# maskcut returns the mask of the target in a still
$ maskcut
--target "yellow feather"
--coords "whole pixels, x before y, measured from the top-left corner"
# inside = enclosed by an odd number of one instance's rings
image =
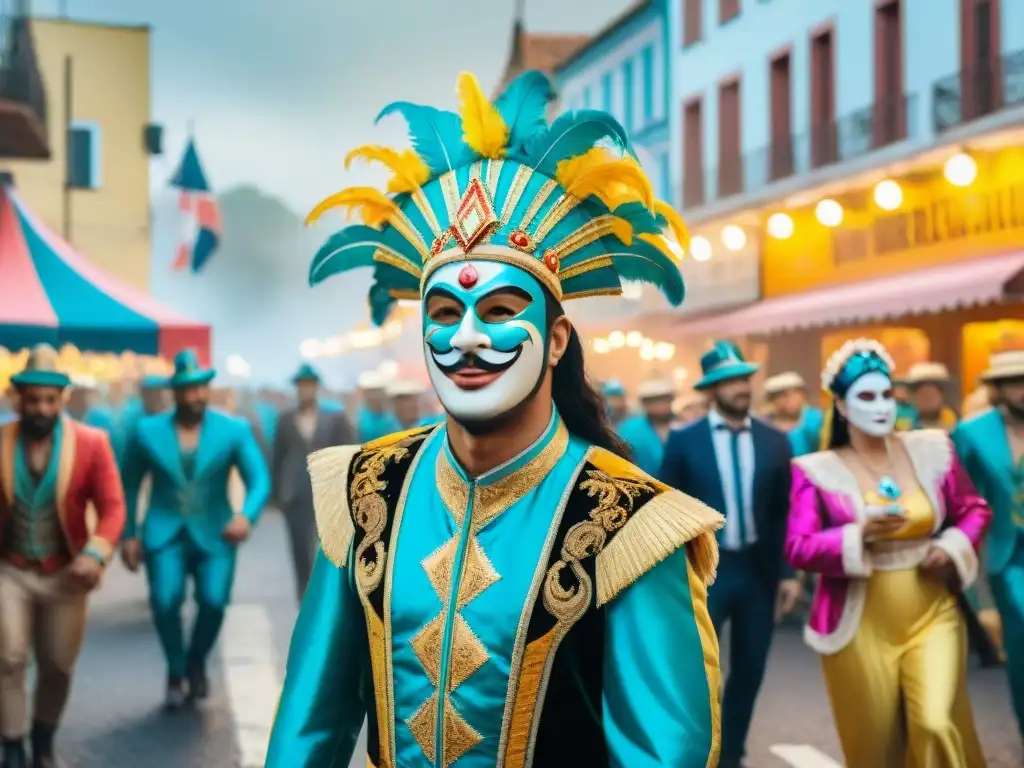
[[[568,193],[582,199],[594,196],[611,209],[624,202],[639,201],[652,209],[654,202],[654,193],[648,177],[639,165],[630,158],[618,158],[605,148],[596,147],[580,156],[561,161],[556,168],[556,179]]]
[[[463,139],[468,146],[484,158],[497,159],[504,157],[509,136],[509,129],[497,109],[484,94],[478,81],[471,73],[464,72],[459,75],[457,83],[457,93],[459,100],[459,109],[463,127]]]
[[[655,213],[664,217],[669,225],[669,229],[674,236],[676,240],[683,249],[689,249],[690,241],[690,237],[688,229],[681,216],[667,203],[660,200],[656,200],[653,209]]]
[[[674,262],[679,262],[681,254],[677,251],[673,250],[671,242],[665,236],[645,233],[638,235],[639,239],[657,248]]]
[[[362,221],[368,226],[380,229],[393,218],[402,216],[400,210],[392,200],[379,190],[373,187],[352,187],[336,193],[326,198],[316,205],[306,218],[305,225],[311,225],[327,211],[336,208],[348,208],[347,219],[351,220],[353,214],[356,210],[360,210]]]
[[[400,151],[377,145],[364,145],[353,150],[345,157],[345,167],[347,171],[353,160],[359,159],[368,162],[377,162],[388,168],[393,174],[387,185],[387,192],[395,194],[412,192],[428,182],[431,174],[429,168],[417,154],[411,149]]]

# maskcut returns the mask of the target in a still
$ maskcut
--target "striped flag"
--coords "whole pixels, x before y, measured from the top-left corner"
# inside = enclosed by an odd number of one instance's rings
[[[176,271],[190,270],[194,273],[200,272],[219,245],[222,233],[222,224],[219,204],[212,193],[201,165],[194,141],[190,138],[178,169],[169,184],[180,191],[179,206],[182,223],[182,237],[171,268]]]

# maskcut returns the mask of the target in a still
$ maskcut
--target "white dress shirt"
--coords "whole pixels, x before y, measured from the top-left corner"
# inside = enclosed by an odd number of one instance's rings
[[[751,428],[752,420],[748,415],[744,423],[744,430],[738,437],[739,461],[742,489],[743,509],[739,511],[733,473],[731,427],[716,410],[712,408],[707,414],[726,507],[724,511],[726,523],[721,536],[721,546],[728,550],[741,550],[754,544],[757,538],[753,504],[755,457]],[[740,515],[742,513],[745,526],[746,541],[741,540]]]

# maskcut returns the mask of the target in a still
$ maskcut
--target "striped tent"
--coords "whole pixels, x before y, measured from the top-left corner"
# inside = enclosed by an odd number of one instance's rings
[[[186,318],[160,304],[143,292],[121,282],[97,267],[49,229],[28,208],[10,184],[0,184],[0,347],[16,350],[45,342],[59,347],[69,343],[84,351],[119,353],[125,351],[169,358],[182,349],[190,347],[196,349],[204,365],[209,363],[211,337],[209,327]]]

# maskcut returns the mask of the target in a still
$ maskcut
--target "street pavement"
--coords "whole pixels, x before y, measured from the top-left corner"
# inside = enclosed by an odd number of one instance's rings
[[[162,657],[150,624],[143,576],[133,576],[118,565],[112,567],[104,587],[93,599],[89,628],[58,747],[69,768],[256,768],[262,765],[295,614],[294,588],[283,523],[278,514],[267,513],[241,553],[232,607],[211,670],[211,699],[196,711],[161,712],[165,681]],[[785,628],[777,636],[750,741],[751,768],[837,768],[842,764],[816,657],[802,645],[796,628]],[[977,724],[992,768],[1017,768],[1024,765],[1002,670],[971,670],[971,688]],[[351,766],[365,766],[362,743]]]

